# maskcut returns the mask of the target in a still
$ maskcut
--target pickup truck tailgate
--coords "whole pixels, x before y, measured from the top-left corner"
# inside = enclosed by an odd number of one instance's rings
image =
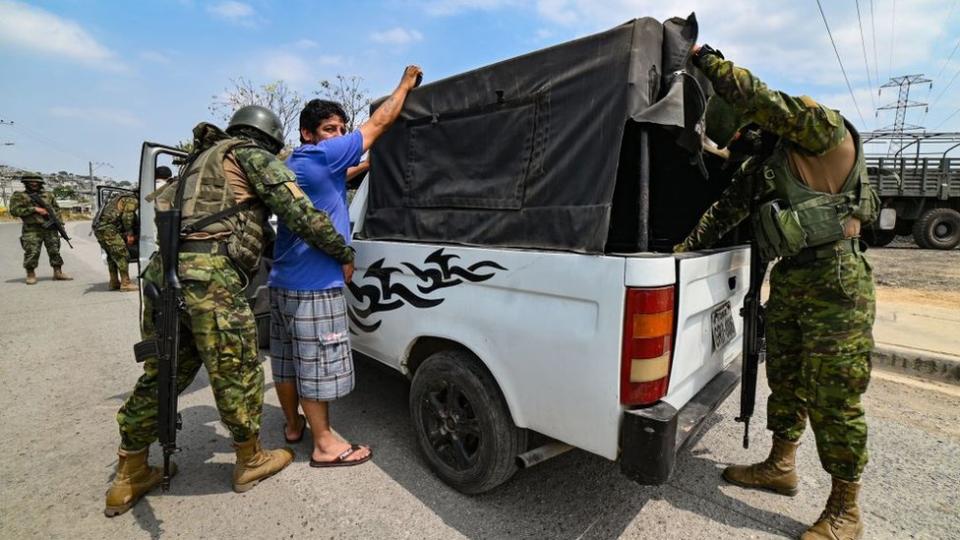
[[[742,346],[742,320],[739,313],[749,282],[749,248],[744,247],[677,255],[676,319],[674,349],[668,392],[663,400],[679,410],[716,375],[740,355]]]

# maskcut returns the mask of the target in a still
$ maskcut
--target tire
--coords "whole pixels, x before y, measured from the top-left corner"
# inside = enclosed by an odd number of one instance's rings
[[[527,432],[515,426],[499,389],[493,378],[474,356],[464,351],[438,351],[429,357],[416,371],[411,386],[409,404],[415,432],[419,446],[433,472],[446,483],[462,493],[477,494],[491,490],[509,479],[517,470],[516,457],[526,449]]]
[[[872,247],[882,247],[891,243],[896,238],[896,232],[893,230],[883,230],[871,228],[866,228],[863,232],[862,237],[867,244]]]
[[[926,211],[916,222],[913,229],[913,235],[916,242],[921,248],[930,249],[951,250],[960,245],[960,212],[947,208],[936,208]]]
[[[269,349],[270,345],[270,317],[269,314],[266,316],[256,317],[257,337],[257,342],[259,349]]]

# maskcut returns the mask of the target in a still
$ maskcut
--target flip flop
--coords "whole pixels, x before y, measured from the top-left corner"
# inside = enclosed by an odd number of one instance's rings
[[[318,461],[311,458],[310,462],[310,466],[315,468],[338,467],[355,466],[369,461],[373,455],[373,450],[364,445],[358,445],[354,444],[332,461]],[[363,448],[367,448],[369,451],[368,455],[361,459],[348,461],[346,459],[354,453]]]
[[[289,438],[286,436],[287,428],[287,424],[285,423],[283,428],[285,441],[289,444],[293,444],[298,443],[302,440],[305,432],[307,428],[307,424],[304,415],[298,415],[303,426],[299,434],[296,438]]]

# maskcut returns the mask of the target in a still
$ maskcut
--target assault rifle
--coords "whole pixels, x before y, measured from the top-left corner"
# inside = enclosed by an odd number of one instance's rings
[[[165,492],[169,487],[171,475],[170,456],[177,451],[176,440],[177,432],[182,426],[182,420],[178,412],[178,391],[177,384],[180,314],[185,308],[177,273],[181,219],[181,212],[179,208],[166,211],[158,211],[155,218],[163,276],[160,288],[148,281],[144,287],[144,295],[152,300],[156,335],[154,339],[141,342],[134,346],[138,362],[153,355],[157,358],[158,401],[158,420],[159,442],[163,452],[163,473],[162,488]]]
[[[31,200],[39,207],[44,209],[47,213],[47,220],[41,225],[45,228],[56,228],[59,234],[66,242],[71,249],[73,249],[70,239],[60,218],[49,204],[41,197],[37,193],[29,192],[28,194]]]
[[[735,420],[744,423],[743,448],[749,448],[749,425],[755,406],[758,365],[765,360],[766,352],[765,323],[765,308],[761,302],[761,290],[768,264],[762,257],[754,241],[751,245],[751,255],[749,277],[749,285],[740,314],[743,319],[743,340],[740,415]]]

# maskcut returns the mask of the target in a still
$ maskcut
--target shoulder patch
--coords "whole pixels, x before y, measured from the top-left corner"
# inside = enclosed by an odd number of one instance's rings
[[[820,106],[814,99],[809,96],[804,95],[800,97],[801,102],[808,108],[816,108]]]
[[[291,193],[293,197],[297,199],[302,198],[307,196],[305,194],[299,186],[299,185],[294,182],[285,182],[284,184]]]

